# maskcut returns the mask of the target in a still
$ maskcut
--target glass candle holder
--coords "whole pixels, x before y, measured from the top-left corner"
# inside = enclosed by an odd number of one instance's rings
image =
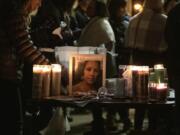
[[[168,93],[168,88],[167,83],[149,83],[149,100],[152,101],[166,101]]]
[[[132,83],[133,95],[136,99],[140,100],[139,99],[141,100],[142,98],[143,100],[146,99],[147,99],[148,93],[148,83],[149,71],[149,67],[147,66],[137,66],[133,68],[132,71]]]
[[[158,83],[156,87],[157,93],[157,99],[160,101],[166,101],[167,97],[168,91],[167,83]]]

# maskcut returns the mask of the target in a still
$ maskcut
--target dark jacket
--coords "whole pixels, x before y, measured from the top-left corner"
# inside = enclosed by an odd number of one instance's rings
[[[32,18],[31,25],[31,30],[30,30],[32,38],[34,42],[37,46],[38,47],[43,48],[53,48],[56,46],[63,44],[61,40],[57,35],[53,35],[52,33],[56,28],[60,27],[60,13],[56,6],[54,4],[51,0],[44,0],[41,6],[38,11],[37,15]]]
[[[124,16],[120,18],[119,19],[119,20],[114,19],[116,18],[110,18],[109,20],[114,32],[116,41],[115,50],[115,52],[119,55],[116,58],[116,60],[117,66],[121,65],[125,65],[129,64],[129,57],[130,53],[129,49],[126,49],[125,46],[125,33],[128,27],[129,23],[129,16]]]

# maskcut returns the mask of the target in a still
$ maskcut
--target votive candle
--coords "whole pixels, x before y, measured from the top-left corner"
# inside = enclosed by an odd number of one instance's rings
[[[43,74],[43,78],[42,91],[42,97],[46,97],[50,96],[50,88],[51,74],[51,66],[49,65],[43,65],[42,74]]]
[[[33,65],[33,73],[32,88],[32,98],[41,98],[42,94],[42,82],[43,80],[42,67],[41,65]]]

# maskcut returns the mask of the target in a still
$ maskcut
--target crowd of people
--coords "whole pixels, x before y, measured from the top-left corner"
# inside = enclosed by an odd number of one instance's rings
[[[32,69],[32,64],[48,64],[57,62],[54,58],[52,49],[56,46],[84,46],[103,47],[107,49],[106,69],[106,78],[112,78],[119,77],[118,66],[131,64],[140,65],[147,65],[151,67],[155,64],[160,63],[164,64],[168,70],[169,86],[175,89],[176,109],[176,118],[175,135],[180,135],[179,126],[180,121],[178,115],[180,112],[179,90],[180,85],[179,68],[180,66],[178,61],[179,55],[179,33],[180,29],[179,12],[180,7],[177,0],[145,0],[142,11],[134,15],[127,13],[127,0],[38,0],[1,0],[0,5],[0,80],[1,86],[4,90],[1,91],[1,99],[3,99],[2,105],[3,109],[0,116],[3,124],[0,129],[8,134],[19,135],[23,135],[23,119],[26,109],[25,101],[31,97]],[[86,61],[84,64],[84,71],[82,71],[82,81],[74,87],[74,91],[93,90],[99,89],[91,85],[96,82],[96,79],[99,74],[100,68],[99,63],[95,61]],[[94,121],[92,122],[93,134],[106,134],[103,126],[105,122],[102,116],[102,109],[92,109]],[[124,132],[130,128],[131,124],[128,114],[128,108],[123,108],[115,110],[107,110],[107,120],[111,123],[116,112],[118,112],[124,124]],[[46,127],[52,115],[52,108],[47,106],[40,109],[40,115],[37,119],[38,131]],[[136,109],[135,118],[135,130],[137,130],[137,134],[142,131],[142,125],[146,110],[144,109]],[[153,130],[158,127],[152,119],[154,119],[153,110],[147,110],[149,118],[149,129]],[[110,123],[110,130],[115,130]],[[7,118],[12,120],[7,124]],[[8,103],[4,101],[8,99]]]

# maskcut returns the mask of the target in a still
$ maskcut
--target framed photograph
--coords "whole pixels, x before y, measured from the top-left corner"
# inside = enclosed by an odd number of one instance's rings
[[[73,54],[70,56],[69,65],[69,95],[71,95],[77,92],[83,93],[87,93],[91,91],[97,91],[100,87],[105,86],[105,81],[106,75],[105,70],[106,72],[106,56],[103,54]]]

